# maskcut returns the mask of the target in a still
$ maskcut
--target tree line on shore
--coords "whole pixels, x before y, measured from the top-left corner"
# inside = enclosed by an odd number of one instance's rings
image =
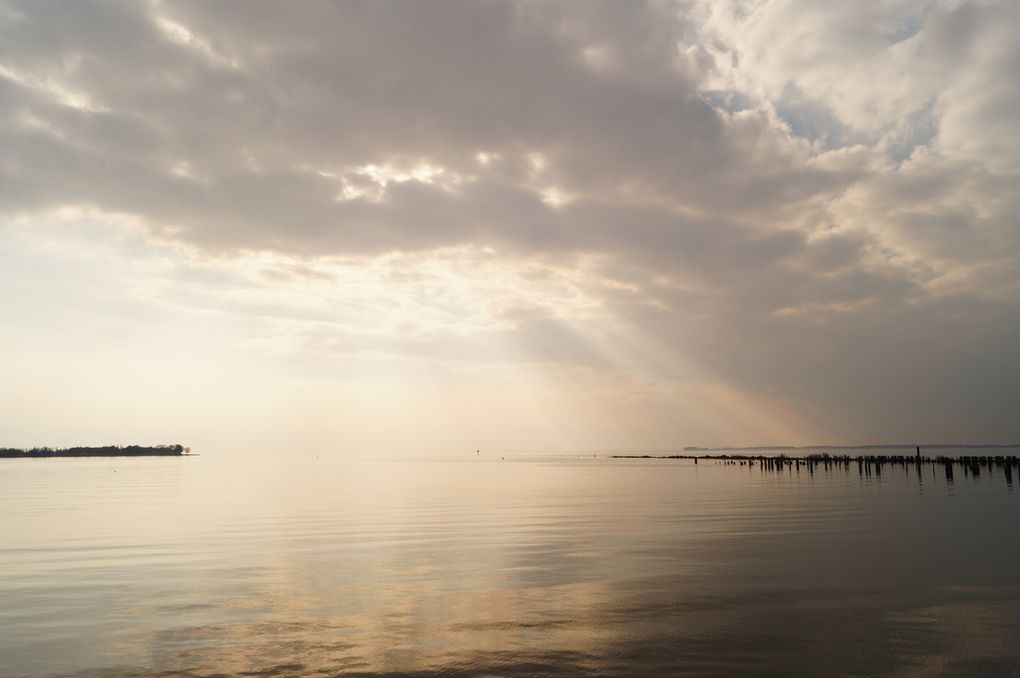
[[[114,456],[178,456],[189,453],[191,449],[179,444],[150,446],[133,445],[123,446],[114,445],[102,446],[81,446],[64,448],[37,447],[28,449],[10,448],[0,448],[0,458],[53,457],[91,457]]]

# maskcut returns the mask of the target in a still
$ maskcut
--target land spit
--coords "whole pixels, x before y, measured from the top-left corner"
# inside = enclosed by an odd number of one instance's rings
[[[52,458],[75,457],[132,457],[155,456],[182,456],[190,453],[190,449],[179,444],[170,445],[144,446],[135,445],[123,446],[75,447],[56,449],[46,447],[26,449],[6,448],[0,448],[0,458]]]

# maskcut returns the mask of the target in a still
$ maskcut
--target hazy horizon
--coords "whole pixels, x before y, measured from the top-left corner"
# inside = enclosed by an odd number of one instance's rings
[[[0,445],[16,447],[179,442],[205,452],[442,453],[467,450],[670,450],[685,446],[840,445],[890,441],[1008,443],[1020,440],[1020,142],[1015,132],[1020,93],[1020,4],[1006,1],[760,2],[691,0],[641,3],[300,2],[0,3]]]

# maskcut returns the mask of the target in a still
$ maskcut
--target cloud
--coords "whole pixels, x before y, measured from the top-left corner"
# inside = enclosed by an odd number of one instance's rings
[[[271,5],[246,6],[243,12],[201,5],[65,7],[28,3],[5,26],[5,136],[10,144],[4,199],[12,208],[33,209],[46,204],[91,204],[106,210],[139,214],[158,227],[172,227],[198,241],[230,247],[302,248],[309,239],[317,250],[356,251],[360,248],[429,245],[432,231],[443,245],[444,229],[421,229],[397,212],[398,226],[378,228],[376,213],[403,206],[445,220],[445,202],[405,184],[383,191],[382,201],[360,197],[338,202],[337,195],[367,166],[426,164],[469,179],[456,187],[470,203],[509,195],[515,190],[537,195],[552,188],[574,196],[627,203],[652,201],[689,212],[738,214],[774,211],[845,184],[848,172],[804,169],[796,155],[759,115],[723,117],[698,95],[699,72],[681,59],[677,44],[687,26],[679,8],[653,7],[631,12],[605,5],[572,13],[569,7],[442,3],[410,8],[387,4],[314,5],[284,17]],[[585,55],[593,48],[613,65],[594,68]],[[526,243],[526,230],[503,228],[497,235]],[[475,162],[479,151],[500,158],[486,168]],[[485,232],[468,232],[459,238],[485,238]]]
[[[0,216],[29,221],[68,207],[135,223],[156,247],[183,248],[210,267],[271,261],[257,277],[193,283],[176,291],[182,304],[224,303],[234,314],[277,317],[275,346],[330,355],[354,350],[490,361],[508,359],[508,345],[529,361],[656,374],[662,379],[712,379],[813,412],[844,438],[961,431],[986,440],[1020,435],[1000,403],[1018,400],[1014,343],[1020,266],[1020,149],[1011,128],[1020,93],[1019,12],[1013,3],[888,1],[863,5],[798,2],[505,3],[190,3],[3,3],[0,22]],[[470,294],[410,304],[416,290],[471,290]],[[374,310],[337,320],[337,310],[369,299]],[[419,284],[437,263],[447,269],[440,279]],[[413,319],[398,331],[387,314]],[[917,421],[896,423],[898,409]]]

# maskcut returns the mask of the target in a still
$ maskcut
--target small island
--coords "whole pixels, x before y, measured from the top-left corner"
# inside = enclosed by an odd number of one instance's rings
[[[0,448],[0,458],[53,458],[76,457],[137,457],[160,456],[182,456],[190,454],[190,448],[177,444],[146,446],[137,445],[119,446],[114,445],[90,447],[83,446],[58,449],[43,447],[27,449],[7,448]]]

